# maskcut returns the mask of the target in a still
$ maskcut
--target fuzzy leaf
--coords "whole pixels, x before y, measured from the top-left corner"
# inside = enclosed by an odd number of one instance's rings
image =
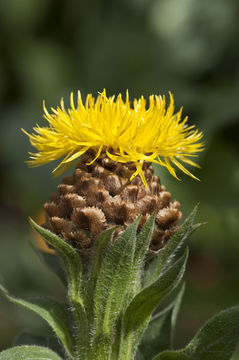
[[[161,313],[156,316],[150,321],[149,325],[144,334],[141,342],[137,352],[140,351],[143,356],[147,359],[147,357],[151,359],[157,354],[161,351],[165,350],[165,345],[169,345],[166,349],[170,348],[170,340],[168,334],[168,330],[167,326],[169,322],[168,319],[171,313],[172,307],[166,309],[166,311]],[[166,334],[163,332],[166,328]]]
[[[130,280],[128,287],[127,295],[124,302],[127,305],[132,299],[141,289],[142,275],[141,275],[143,270],[145,257],[150,244],[151,239],[155,221],[156,213],[154,213],[146,222],[137,237],[136,241],[134,257],[133,263]],[[117,357],[119,351],[121,331],[121,322],[119,321],[115,328],[115,339],[113,350],[113,356]],[[144,360],[143,354],[139,354],[139,350],[136,355],[137,356],[136,360]]]
[[[183,294],[185,289],[184,283],[180,290],[174,301],[165,309],[160,312],[154,316],[150,322],[148,327],[144,334],[143,339],[139,347],[142,354],[147,358],[153,358],[155,355],[164,350],[170,349],[172,348],[173,336],[178,312],[180,307]]]
[[[174,235],[170,239],[167,244],[159,253],[149,264],[148,268],[146,269],[144,282],[144,286],[148,286],[157,280],[163,270],[175,261],[175,256],[180,248],[182,247],[186,239],[191,232],[195,230],[193,224],[196,213],[198,206],[196,206],[192,212]]]
[[[79,291],[80,280],[81,276],[81,264],[80,257],[71,245],[70,245],[63,239],[59,237],[50,231],[45,229],[37,224],[30,218],[30,223],[35,230],[52,246],[57,249],[58,252],[63,260],[66,267],[67,272],[71,280],[71,284],[72,290],[77,295]]]
[[[115,228],[112,227],[102,232],[97,238],[94,243],[90,256],[90,260],[89,271],[87,275],[87,282],[90,283],[89,289],[87,289],[87,294],[91,290],[95,289],[95,287],[97,280],[102,264],[103,261],[106,255],[107,250],[112,239]],[[90,297],[94,296],[92,295],[94,294],[90,293]]]
[[[112,239],[115,228],[110,228],[100,234],[95,241],[93,248],[90,255],[89,266],[89,271],[87,274],[87,279],[84,291],[84,298],[86,299],[85,304],[86,302],[86,307],[89,311],[88,310],[88,315],[89,323],[92,325],[94,321],[94,314],[91,309],[94,308],[94,304],[95,296],[96,286],[102,263],[106,255],[107,250]]]
[[[116,240],[105,257],[98,279],[96,290],[96,299],[95,303],[96,313],[96,332],[99,331],[105,334],[111,334],[114,323],[122,307],[122,303],[130,281],[135,249],[136,236],[136,232],[139,220],[136,220],[133,224],[128,227]]]
[[[36,224],[31,218],[30,222],[34,229],[52,246],[56,249],[59,255],[63,261],[65,266],[68,277],[69,296],[77,328],[76,339],[79,348],[84,349],[86,344],[89,340],[88,331],[88,323],[85,311],[85,309],[80,286],[81,285],[82,269],[80,256],[72,246],[68,244],[65,240],[61,238],[49,231]]]
[[[108,246],[112,239],[112,238],[115,228],[113,227],[102,232],[97,238],[94,243],[91,256],[92,256],[91,263],[91,272],[94,273],[94,271],[99,270],[105,257]],[[96,269],[93,269],[95,265]]]
[[[25,346],[19,346],[8,349],[0,353],[0,360],[63,360],[56,353],[51,350],[50,349],[38,346],[31,346],[27,345]]]
[[[174,335],[176,323],[178,316],[179,311],[181,306],[182,301],[185,290],[185,284],[184,282],[175,300],[175,303],[173,308],[172,311],[170,322],[171,327],[170,334],[170,344],[172,348],[173,346]]]
[[[124,316],[123,322],[124,322],[123,330],[122,349],[122,354],[129,352],[127,347],[131,347],[131,351],[133,354],[144,332],[148,325],[152,313],[164,297],[168,295],[180,282],[184,273],[189,250],[186,250],[183,256],[175,263],[163,273],[159,279],[136,295],[128,307]]]
[[[187,358],[181,351],[165,351],[153,358],[153,360],[191,360],[191,358]],[[208,360],[213,360],[212,358],[208,358]],[[201,359],[203,360],[203,358]],[[194,360],[196,360],[195,358]],[[217,360],[216,358],[215,360]]]
[[[209,320],[206,323],[198,332],[193,339],[183,350],[175,351],[165,351],[154,358],[154,360],[210,360],[214,359],[219,360],[230,360],[236,347],[239,335],[239,306],[238,306],[220,312]]]
[[[31,299],[31,301],[23,300],[14,297],[8,294],[7,290],[0,284],[0,292],[9,300],[14,303],[22,306],[34,312],[42,317],[48,323],[55,333],[61,342],[65,350],[68,354],[72,354],[73,350],[73,341],[69,322],[68,315],[65,305],[59,303],[53,299],[44,297]]]
[[[38,336],[35,335],[27,332],[20,332],[16,337],[14,341],[13,346],[31,345],[35,345],[49,348],[54,351],[61,356],[64,356],[65,354],[61,345],[57,339],[55,337],[51,336],[46,337]]]
[[[156,215],[156,211],[154,214],[150,216],[150,217],[144,225],[139,234],[137,237],[136,245],[135,247],[134,262],[135,266],[140,266],[142,263],[149,247],[151,241],[151,237],[153,232]]]
[[[134,292],[132,291],[133,295],[141,289],[141,278],[140,273],[142,269],[144,266],[144,260],[150,244],[152,235],[154,228],[156,213],[154,213],[147,221],[140,232],[137,238],[135,249],[134,259],[132,273],[132,283],[131,288],[135,290]]]

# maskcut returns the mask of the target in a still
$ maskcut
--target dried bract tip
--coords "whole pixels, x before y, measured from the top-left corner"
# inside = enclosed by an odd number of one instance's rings
[[[154,171],[150,163],[144,163],[144,174],[148,181],[148,189],[146,189],[140,176],[138,174],[130,184],[130,178],[135,171],[135,165],[132,163],[119,164],[108,158],[106,154],[102,154],[95,162],[89,165],[85,165],[81,160],[78,164],[74,172],[73,176],[66,180],[64,178],[64,183],[58,186],[58,193],[51,196],[52,201],[44,205],[46,211],[48,215],[48,223],[52,231],[61,236],[75,247],[82,250],[90,248],[93,244],[95,237],[107,228],[115,226],[114,239],[141,214],[141,218],[138,227],[139,232],[151,214],[156,210],[157,214],[155,222],[155,227],[150,248],[151,251],[157,251],[162,248],[169,238],[177,229],[177,223],[181,216],[180,203],[176,201],[170,203],[171,195],[164,186],[161,186],[158,177],[154,175]],[[92,157],[92,153],[90,153],[88,161],[85,153],[84,160],[87,164]]]
[[[72,218],[73,221],[76,226],[82,229],[86,229],[93,233],[95,235],[96,235],[100,233],[104,230],[106,221],[105,215],[101,209],[94,207],[86,207],[82,209],[81,208],[77,208],[73,209]]]

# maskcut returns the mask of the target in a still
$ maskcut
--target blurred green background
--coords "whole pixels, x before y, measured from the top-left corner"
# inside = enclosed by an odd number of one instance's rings
[[[63,298],[64,292],[58,280],[43,267],[29,242],[32,236],[27,220],[28,215],[35,216],[61,179],[51,179],[50,172],[54,164],[30,170],[24,162],[27,158],[27,152],[31,150],[27,137],[20,130],[21,126],[30,132],[35,123],[44,124],[42,117],[42,99],[46,100],[47,107],[57,106],[62,95],[68,104],[70,92],[80,89],[84,97],[89,91],[96,95],[105,87],[109,96],[129,89],[131,98],[151,94],[167,94],[169,90],[174,94],[177,108],[184,104],[184,115],[189,115],[190,122],[195,124],[205,133],[206,149],[200,156],[199,162],[203,169],[194,172],[202,181],[197,182],[180,174],[183,181],[178,182],[161,168],[156,168],[157,173],[176,199],[181,201],[184,216],[188,215],[196,203],[201,202],[197,221],[207,221],[207,225],[197,231],[190,239],[191,255],[187,270],[187,288],[177,328],[176,346],[183,346],[207,318],[219,310],[239,303],[239,203],[239,121],[239,0],[233,0],[12,0],[0,0],[0,61],[1,137],[0,218],[1,228],[0,251],[0,272],[5,284],[13,293],[22,297],[45,293]],[[34,315],[0,298],[0,350],[10,346],[17,332],[21,330],[29,330],[36,334],[51,333],[46,324]]]

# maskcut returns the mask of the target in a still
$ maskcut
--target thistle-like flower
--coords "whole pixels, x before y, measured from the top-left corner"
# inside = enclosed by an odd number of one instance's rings
[[[78,92],[77,107],[74,103],[73,94],[71,92],[71,108],[65,111],[63,98],[61,102],[61,107],[52,110],[51,115],[47,110],[44,103],[44,116],[49,123],[49,127],[41,127],[37,125],[34,129],[35,133],[31,135],[25,132],[29,136],[31,144],[37,149],[38,153],[30,153],[31,159],[28,163],[33,166],[38,166],[58,159],[65,156],[61,162],[54,171],[65,165],[69,164],[92,148],[96,155],[91,164],[104,152],[111,160],[122,163],[134,162],[136,170],[131,177],[131,181],[136,175],[140,176],[146,188],[148,183],[142,170],[143,162],[153,162],[166,167],[173,176],[177,177],[175,170],[172,165],[174,165],[193,178],[196,177],[184,167],[182,163],[198,166],[191,158],[204,149],[201,141],[202,133],[196,130],[194,126],[187,126],[187,116],[181,121],[182,109],[174,115],[174,99],[170,92],[170,104],[166,110],[165,96],[150,96],[148,109],[143,95],[139,100],[134,100],[132,107],[130,104],[128,91],[124,103],[121,94],[107,98],[105,90],[95,100],[91,94],[87,96],[85,106],[83,105],[80,92]]]
[[[120,96],[107,98],[104,90],[95,101],[90,94],[83,106],[79,92],[77,108],[71,96],[71,108],[66,112],[62,99],[61,107],[49,114],[45,108],[45,115],[50,127],[41,128],[37,126],[33,135],[28,135],[32,145],[39,151],[31,156],[30,165],[39,165],[66,156],[55,170],[62,170],[78,159],[73,175],[64,178],[57,191],[44,206],[48,216],[45,226],[40,226],[30,219],[31,225],[55,251],[54,261],[47,256],[40,256],[58,276],[67,287],[65,303],[61,303],[51,298],[38,298],[27,301],[13,297],[0,284],[0,293],[13,302],[28,308],[45,319],[52,328],[58,340],[54,345],[54,351],[49,348],[50,340],[46,340],[47,347],[33,345],[17,346],[0,353],[0,360],[45,358],[55,360],[133,360],[139,357],[146,360],[199,359],[209,358],[230,360],[239,335],[239,307],[234,307],[220,313],[208,321],[185,348],[178,350],[172,350],[173,331],[185,287],[182,282],[188,256],[185,240],[200,224],[193,225],[197,206],[176,232],[181,215],[179,201],[170,202],[171,195],[155,176],[151,163],[157,163],[166,167],[176,177],[174,165],[187,174],[195,178],[182,164],[196,165],[190,158],[203,149],[202,134],[191,126],[187,127],[187,118],[181,120],[182,109],[174,115],[173,97],[170,93],[170,104],[166,110],[164,97],[150,96],[148,109],[143,96],[130,107],[128,92],[125,103]],[[156,256],[148,256],[148,252],[157,252]]]
[[[166,108],[165,97],[157,96],[150,96],[148,108],[143,97],[133,102],[133,106],[130,105],[129,96],[127,91],[125,103],[120,95],[107,98],[104,90],[95,101],[91,94],[87,96],[85,106],[83,105],[79,91],[76,108],[71,93],[71,109],[65,110],[63,99],[60,108],[52,109],[51,115],[46,109],[44,104],[45,118],[49,123],[49,127],[34,127],[35,133],[31,135],[24,131],[29,136],[31,144],[37,149],[38,153],[30,153],[31,158],[30,165],[37,166],[65,156],[61,162],[54,171],[63,170],[78,158],[78,163],[74,172],[73,176],[64,178],[63,183],[58,186],[58,193],[52,194],[51,201],[44,205],[48,218],[46,226],[53,232],[62,236],[76,248],[89,248],[94,242],[95,237],[107,227],[116,226],[115,237],[120,233],[140,215],[142,215],[138,231],[156,209],[156,226],[151,240],[150,251],[158,251],[177,229],[177,223],[181,216],[179,201],[170,202],[171,194],[162,186],[151,165],[152,162],[165,166],[173,176],[177,177],[173,164],[189,176],[196,178],[181,163],[199,166],[190,159],[203,149],[202,134],[192,126],[187,126],[187,118],[181,120],[182,110],[174,114],[174,102],[173,97],[170,93],[170,105]]]

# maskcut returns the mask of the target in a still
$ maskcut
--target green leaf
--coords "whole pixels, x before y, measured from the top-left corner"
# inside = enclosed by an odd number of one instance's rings
[[[230,360],[236,347],[239,335],[239,306],[236,306],[221,312],[206,322],[206,323],[198,332],[193,339],[183,350],[173,351],[165,351],[154,358],[154,360],[210,360],[214,359],[219,360]]]
[[[171,349],[172,347],[173,338],[174,330],[178,313],[185,288],[184,283],[180,290],[174,301],[165,309],[160,312],[152,318],[147,329],[144,334],[142,341],[139,347],[140,351],[146,358],[153,358],[155,355],[164,350]]]
[[[150,244],[154,227],[156,215],[156,211],[147,221],[140,232],[137,238],[134,257],[132,273],[132,282],[131,286],[133,295],[141,289],[141,274],[140,274],[144,266],[144,260]]]
[[[54,351],[61,356],[65,356],[65,353],[59,341],[56,337],[50,336],[45,337],[39,336],[26,332],[20,332],[16,337],[14,341],[13,346],[30,345],[36,345],[49,348]]]
[[[134,256],[136,237],[136,232],[139,220],[138,219],[131,225],[117,238],[107,254],[102,265],[97,284],[95,305],[96,309],[96,329],[105,334],[111,334],[114,323],[122,307],[122,303],[129,284],[132,268]]]
[[[151,320],[147,329],[144,334],[142,341],[140,345],[141,352],[147,357],[152,357],[164,350],[172,349],[173,341],[174,330],[176,323],[177,315],[180,307],[182,298],[185,288],[185,283],[178,288],[170,293],[175,297],[173,301],[165,308],[156,314]]]
[[[59,237],[48,230],[43,228],[30,219],[30,222],[34,229],[52,246],[56,249],[63,262],[65,266],[68,277],[69,296],[72,307],[73,312],[76,325],[76,340],[79,347],[83,350],[89,341],[88,330],[88,323],[83,300],[80,290],[81,290],[80,284],[81,286],[82,269],[80,256],[72,246],[68,244],[65,240]]]
[[[136,295],[130,304],[126,312],[125,317],[125,321],[129,327],[135,328],[148,317],[159,303],[179,282],[181,280],[185,270],[185,267],[188,255],[188,251],[186,251],[184,255],[164,273],[162,275],[159,279]]]
[[[199,331],[195,336],[193,340],[188,344],[184,351],[185,355],[190,356],[195,358],[193,359],[208,359],[209,356],[216,355],[218,360],[223,360],[230,359],[235,349],[239,335],[239,306],[222,311],[216,315],[207,322]]]
[[[186,356],[181,353],[181,351],[165,351],[153,358],[153,360],[189,360],[192,358],[187,358]],[[215,359],[210,358],[207,359],[210,360],[214,360]],[[216,357],[215,360],[218,360],[217,359]]]
[[[95,325],[92,352],[97,356],[105,359],[109,358],[113,340],[115,323],[118,319],[118,317],[121,312],[130,287],[136,239],[136,232],[138,225],[139,219],[138,219],[132,224],[117,238],[108,251],[104,259],[97,282],[95,300]]]
[[[151,240],[155,222],[156,212],[147,220],[136,239],[135,249],[131,274],[128,286],[127,296],[125,297],[124,302],[123,308],[126,308],[135,295],[141,290],[142,286],[142,274],[144,270],[145,263],[145,259]],[[113,352],[116,357],[119,352],[121,332],[121,318],[120,320],[115,328],[115,333],[116,333],[115,337],[116,339],[114,343]],[[141,356],[137,353],[138,358]]]
[[[0,284],[0,292],[9,300],[14,303],[22,306],[34,312],[42,317],[51,327],[61,342],[66,352],[71,355],[73,352],[73,338],[72,338],[68,315],[65,305],[59,303],[53,299],[44,297],[31,299],[31,301],[23,300],[14,297],[8,294],[7,290]]]
[[[71,291],[76,295],[79,295],[79,290],[81,275],[81,264],[80,257],[71,245],[70,245],[63,239],[46,229],[45,229],[37,224],[30,218],[30,223],[35,230],[52,246],[57,250],[65,265],[68,275],[70,278]]]
[[[239,352],[237,351],[236,351],[233,356],[231,360],[238,360],[239,358]]]
[[[156,216],[156,211],[146,222],[140,232],[137,238],[135,249],[134,260],[134,266],[141,266],[142,262],[144,259],[149,247],[151,241],[151,237],[154,229],[154,225]]]
[[[26,345],[28,346],[18,346],[4,351],[0,353],[0,360],[63,360],[56,353],[51,350],[50,349],[38,346],[32,346]]]
[[[184,282],[175,300],[175,302],[174,306],[172,310],[171,321],[171,337],[170,344],[172,348],[173,346],[174,335],[176,323],[178,316],[179,311],[181,306],[182,301],[185,290],[185,284]]]
[[[174,235],[172,236],[167,244],[159,253],[149,264],[145,272],[144,286],[148,286],[158,279],[162,271],[164,271],[166,267],[170,266],[175,260],[175,255],[183,245],[185,241],[188,236],[194,229],[193,223],[197,210],[198,206],[196,206],[192,212]]]
[[[94,321],[94,313],[91,311],[94,307],[96,285],[102,264],[103,261],[106,255],[107,250],[112,239],[115,228],[113,227],[102,232],[97,238],[94,243],[94,245],[91,251],[89,263],[89,270],[87,274],[86,285],[85,284],[84,295],[85,301],[88,314],[89,323],[92,325]]]
[[[89,278],[94,277],[97,272],[99,272],[101,266],[106,254],[106,252],[111,241],[115,228],[116,227],[112,227],[102,232],[97,238],[94,243],[91,254],[91,258],[90,263],[91,261],[90,267],[91,269],[89,273]]]
[[[182,278],[184,273],[189,250],[186,250],[183,256],[164,272],[159,279],[136,295],[126,310],[123,321],[123,326],[122,351],[122,359],[129,359],[125,354],[134,353],[139,342],[144,332],[148,325],[152,313],[164,297],[166,296],[178,285]]]
[[[167,326],[169,322],[168,318],[170,318],[171,311],[173,306],[171,306],[165,310],[167,311],[161,313],[156,316],[150,321],[149,325],[144,334],[141,342],[139,348],[140,352],[144,355],[144,357],[152,359],[153,357],[161,351],[165,350],[165,346],[167,346],[166,349],[170,347],[170,339],[168,335],[168,328]],[[164,332],[166,328],[166,333]]]

